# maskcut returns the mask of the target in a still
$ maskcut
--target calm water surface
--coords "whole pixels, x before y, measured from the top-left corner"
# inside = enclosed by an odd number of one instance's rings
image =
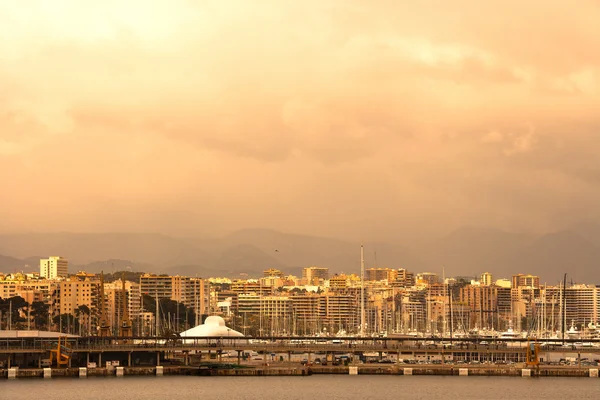
[[[37,379],[0,380],[0,400],[45,400],[142,399],[181,400],[202,398],[225,400],[231,399],[298,400],[338,400],[437,399],[449,400],[460,399],[593,399],[600,400],[600,379],[584,378],[531,378],[507,377],[380,376],[328,376],[302,377],[197,377],[185,376],[104,378],[92,377],[85,379],[54,378],[49,380]]]

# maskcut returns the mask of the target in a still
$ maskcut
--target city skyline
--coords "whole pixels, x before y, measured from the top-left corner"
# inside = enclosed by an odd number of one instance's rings
[[[123,321],[138,334],[151,335],[161,329],[168,331],[196,325],[207,315],[221,315],[235,327],[250,328],[253,335],[275,334],[314,335],[322,332],[348,334],[359,328],[358,321],[364,319],[369,334],[411,332],[447,333],[449,329],[459,335],[487,335],[510,328],[544,336],[564,332],[570,322],[569,335],[583,333],[595,336],[600,312],[600,285],[576,284],[561,281],[558,285],[543,283],[538,275],[516,274],[507,279],[496,279],[486,271],[473,279],[458,277],[445,278],[434,273],[385,268],[369,268],[365,270],[364,283],[359,275],[331,275],[328,268],[308,267],[303,269],[302,276],[292,276],[274,268],[266,269],[259,279],[229,279],[162,275],[125,271],[104,275],[83,272],[52,278],[44,277],[48,260],[40,259],[40,273],[0,275],[0,292],[4,306],[15,307],[10,317],[5,318],[4,324],[9,330],[13,320],[21,326],[32,324],[25,310],[32,308],[36,327],[43,325],[70,332],[76,329],[90,333],[93,326],[105,326],[100,336],[121,332],[117,321]],[[155,317],[159,299],[164,316]],[[367,313],[364,317],[362,303]]]
[[[301,1],[263,0],[0,0],[0,125],[0,339],[0,373],[13,397],[100,398],[114,392],[133,398],[213,396],[212,391],[236,397],[237,391],[210,382],[235,375],[242,397],[272,398],[347,397],[491,398],[518,392],[541,398],[565,397],[574,390],[559,377],[599,377],[600,353],[600,0],[450,0],[305,0]],[[542,377],[549,385],[468,385],[454,383],[450,376]],[[75,379],[64,389],[48,390],[48,379],[40,386],[31,378],[89,378],[107,379]],[[152,375],[173,381],[179,389],[125,377]],[[592,395],[593,380],[579,380],[575,392]]]
[[[600,188],[598,177],[599,54],[598,2],[585,0],[570,8],[558,1],[493,1],[481,3],[428,1],[411,4],[383,1],[366,3],[356,0],[309,1],[291,5],[275,1],[249,2],[104,2],[93,6],[76,1],[32,1],[0,3],[0,35],[11,39],[0,42],[0,170],[1,197],[1,232],[156,232],[180,236],[208,236],[253,227],[354,240],[400,241],[445,233],[470,224],[532,234],[554,231],[579,220],[599,217]]]

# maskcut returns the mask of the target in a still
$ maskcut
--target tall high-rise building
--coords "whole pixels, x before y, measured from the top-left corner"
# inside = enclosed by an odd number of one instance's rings
[[[64,258],[57,256],[52,256],[47,259],[40,259],[40,278],[54,279],[58,277],[67,277],[68,273],[68,260]]]

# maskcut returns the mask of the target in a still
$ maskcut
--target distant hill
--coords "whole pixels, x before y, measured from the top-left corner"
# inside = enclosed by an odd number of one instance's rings
[[[28,268],[33,271],[38,270],[39,256],[29,258],[33,254],[60,255],[69,258],[71,271],[86,270],[91,272],[125,270],[207,277],[214,276],[261,276],[264,269],[277,268],[288,274],[300,275],[302,268],[314,265],[330,268],[331,273],[358,273],[360,266],[360,244],[341,240],[285,233],[263,229],[244,229],[223,237],[210,239],[176,238],[160,234],[112,233],[97,234],[63,233],[0,235],[0,271],[7,272]],[[467,227],[459,229],[443,237],[426,241],[411,247],[388,243],[365,243],[365,262],[367,267],[406,268],[415,272],[428,271],[441,273],[443,268],[447,276],[466,275],[476,276],[486,271],[492,273],[494,278],[507,277],[517,273],[539,274],[543,282],[556,283],[566,271],[575,281],[600,284],[600,245],[596,241],[600,236],[600,226],[593,223],[581,223],[569,229],[537,237],[485,228]]]
[[[10,235],[0,235],[0,254],[10,254],[21,259],[38,253],[46,256],[57,255],[64,255],[72,262],[78,264],[86,264],[100,260],[115,259],[129,260],[157,265],[196,262],[203,259],[202,251],[184,240],[159,234],[117,233],[36,233],[32,234]]]
[[[518,269],[522,273],[526,272],[540,276],[542,280],[547,280],[549,284],[557,284],[563,277],[564,273],[568,274],[569,279],[581,283],[600,284],[600,249],[578,234],[571,231],[560,231],[537,238],[530,244],[519,249],[511,255],[506,263],[506,270]]]
[[[479,275],[483,272],[490,272],[497,276],[515,273],[506,263],[506,259],[523,247],[528,245],[534,238],[521,234],[516,234],[488,228],[474,227],[463,227],[443,237],[423,244],[417,248],[417,253],[421,255],[433,272],[442,272],[442,268],[445,269],[445,273],[450,276],[455,275]]]
[[[222,238],[224,242],[231,246],[238,244],[251,245],[268,254],[275,260],[289,268],[302,268],[314,265],[328,267],[333,272],[345,272],[349,273],[358,272],[360,268],[360,244],[335,239],[284,233],[263,229],[244,229]],[[365,262],[367,267],[379,267],[398,268],[402,267],[413,268],[420,268],[423,264],[409,249],[399,245],[383,243],[373,243],[365,242]]]
[[[591,219],[579,221],[567,227],[567,230],[576,233],[584,239],[585,239],[594,245],[600,248],[600,221]]]
[[[21,271],[25,269],[27,264],[25,260],[12,257],[8,256],[0,255],[0,271],[5,272]],[[39,266],[39,261],[38,264]]]

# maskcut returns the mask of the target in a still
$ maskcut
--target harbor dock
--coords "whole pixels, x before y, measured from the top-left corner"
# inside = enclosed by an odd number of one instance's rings
[[[547,366],[536,368],[527,368],[521,365],[517,366],[493,365],[460,367],[452,365],[395,365],[375,366],[369,365],[322,367],[315,366],[309,367],[296,366],[278,367],[257,366],[241,368],[228,367],[224,368],[216,364],[212,366],[126,367],[104,368],[13,368],[0,370],[0,379],[56,378],[82,378],[105,377],[149,376],[187,375],[196,376],[300,376],[323,375],[397,375],[416,376],[420,375],[441,376],[501,376],[524,377],[587,377],[598,378],[598,369],[594,368],[566,366],[555,367]]]
[[[417,339],[413,338],[301,338],[293,337],[245,338],[211,337],[180,338],[83,337],[60,340],[45,338],[8,338],[0,341],[0,379],[116,376],[114,377],[182,375],[211,376],[305,376],[321,374],[376,375],[516,376],[539,377],[598,377],[600,347],[597,341],[584,344],[574,341],[566,341],[497,340],[490,342],[477,339],[451,340],[440,338]]]

